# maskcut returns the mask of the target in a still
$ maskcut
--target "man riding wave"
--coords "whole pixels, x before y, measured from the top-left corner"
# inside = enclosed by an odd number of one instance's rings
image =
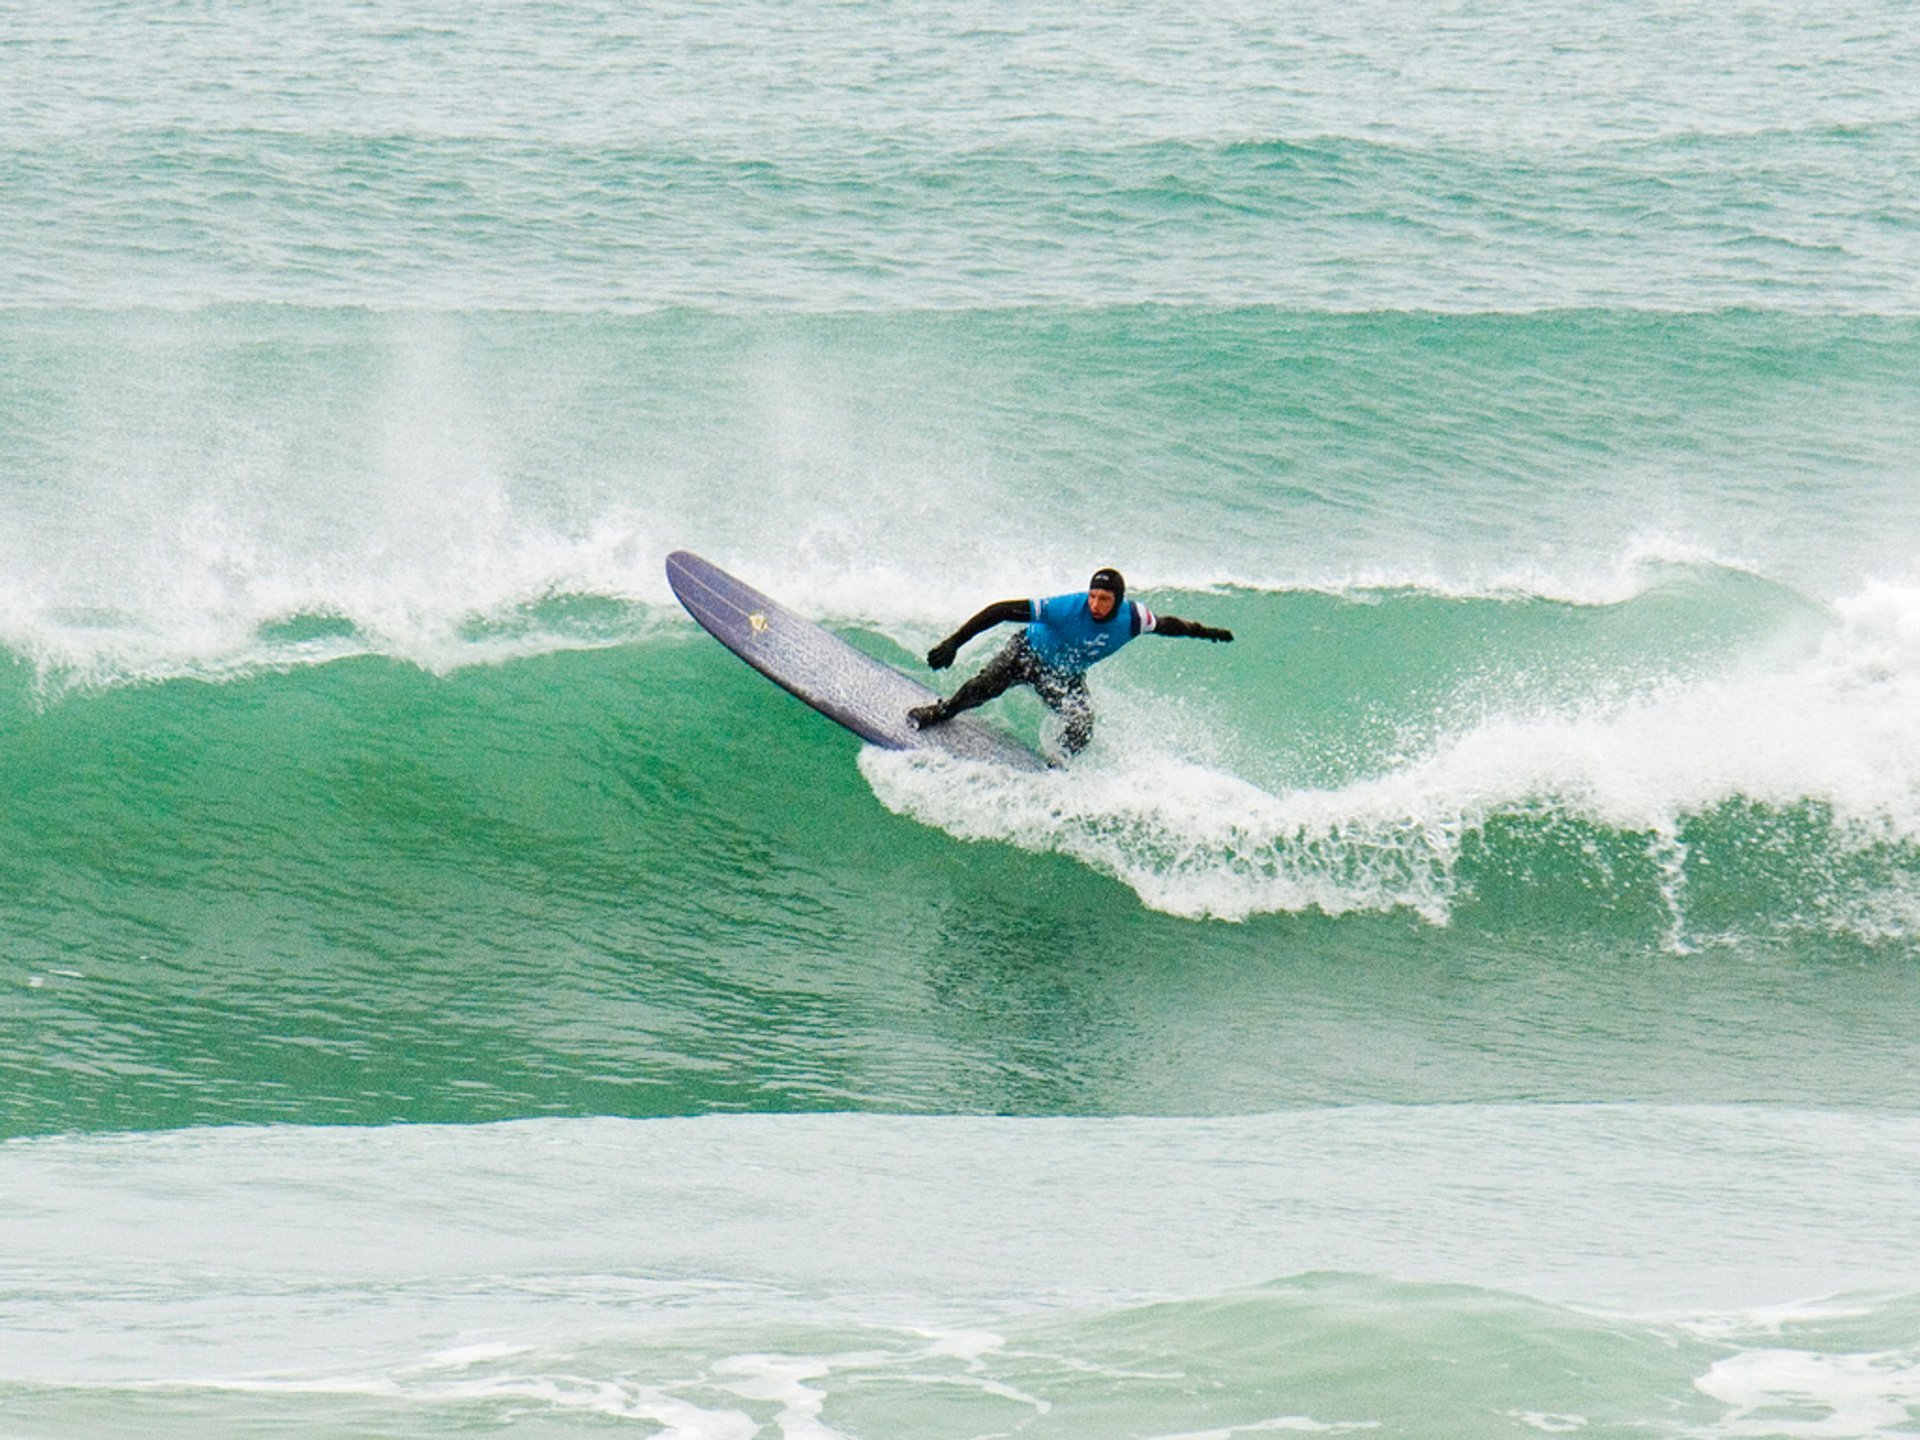
[[[1064,722],[1063,746],[1069,755],[1082,751],[1092,738],[1093,716],[1084,674],[1092,665],[1112,655],[1136,636],[1148,633],[1221,642],[1233,641],[1232,631],[1153,612],[1138,602],[1125,602],[1125,580],[1115,568],[1101,568],[1091,577],[1086,591],[1033,600],[1006,600],[987,606],[928,652],[927,662],[933,670],[948,669],[967,640],[1001,623],[1025,623],[1025,628],[950,696],[908,711],[908,719],[917,729],[935,725],[999,696],[1016,684],[1029,685]]]

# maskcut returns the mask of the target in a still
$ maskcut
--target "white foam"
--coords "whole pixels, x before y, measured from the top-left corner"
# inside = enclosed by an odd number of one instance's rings
[[[1869,1317],[1875,1313],[1875,1304],[1863,1295],[1805,1299],[1772,1305],[1758,1305],[1733,1313],[1667,1317],[1691,1333],[1714,1340],[1737,1341],[1750,1339],[1756,1335],[1778,1336],[1791,1327],[1817,1325]]]
[[[1070,855],[1126,883],[1151,907],[1182,916],[1236,919],[1267,912],[1410,909],[1437,923],[1452,913],[1463,843],[1496,815],[1565,814],[1642,840],[1671,912],[1670,944],[1686,949],[1687,821],[1731,803],[1821,809],[1843,847],[1920,843],[1920,591],[1877,584],[1835,607],[1832,624],[1818,639],[1706,679],[1666,682],[1640,694],[1532,709],[1479,710],[1391,769],[1333,789],[1268,790],[1219,763],[1189,759],[1159,739],[1141,744],[1141,722],[1121,708],[1100,748],[1066,771],[1033,779],[911,755],[865,754],[862,768],[884,804],[966,839],[991,839]],[[1844,896],[1831,922],[1868,936],[1903,935],[1920,927],[1920,883],[1902,884],[1897,874],[1868,892]]]
[[[501,1374],[462,1379],[420,1381],[416,1373],[404,1372],[391,1376],[325,1376],[294,1378],[164,1380],[137,1383],[127,1388],[160,1393],[205,1392],[261,1396],[332,1397],[464,1406],[485,1405],[510,1411],[532,1409],[652,1422],[662,1428],[652,1433],[662,1440],[750,1440],[763,1432],[760,1423],[739,1409],[702,1405],[673,1394],[669,1389],[618,1378],[591,1378],[579,1375]],[[527,1347],[492,1345],[481,1347],[460,1368],[481,1364],[483,1350],[498,1358],[528,1353]],[[810,1440],[838,1440],[829,1432],[815,1432]],[[440,1367],[428,1363],[409,1370],[424,1371]]]
[[[593,481],[535,483],[508,425],[472,403],[461,380],[458,331],[427,315],[394,317],[365,456],[329,456],[323,477],[273,433],[188,436],[120,424],[76,445],[66,504],[56,516],[17,512],[0,547],[0,643],[50,675],[83,684],[229,675],[374,651],[440,671],[583,643],[562,633],[474,638],[475,628],[556,595],[589,595],[677,613],[661,567],[669,549],[689,545],[813,619],[874,627],[917,649],[988,600],[1073,589],[1096,563],[1124,563],[1137,589],[1353,595],[1412,590],[1452,597],[1543,597],[1596,605],[1629,601],[1681,568],[1741,568],[1741,561],[1677,539],[1646,535],[1601,558],[1543,555],[1509,566],[1343,568],[1318,574],[1248,555],[1050,524],[1043,540],[1021,516],[972,511],[980,483],[963,456],[902,437],[855,472],[835,470],[840,503],[823,514],[816,487],[781,477],[826,466],[846,437],[814,434],[832,397],[767,401],[757,461],[772,479],[728,504],[702,476],[672,475],[622,494]],[[352,635],[296,643],[262,640],[262,631],[293,617],[335,617]],[[901,475],[944,474],[944,483],[901,491]],[[123,411],[140,412],[139,395],[111,397]]]
[[[831,1383],[849,1374],[872,1372],[915,1384],[956,1385],[1045,1415],[1052,1404],[984,1373],[983,1359],[1004,1347],[1001,1337],[986,1331],[920,1332],[925,1347],[847,1351],[820,1355],[761,1353],[721,1355],[686,1377],[650,1384],[622,1376],[575,1373],[605,1367],[605,1355],[544,1353],[532,1345],[488,1341],[447,1349],[383,1375],[187,1379],[143,1382],[132,1388],[157,1391],[198,1391],[269,1396],[333,1396],[433,1404],[484,1405],[510,1411],[528,1409],[652,1422],[665,1440],[750,1440],[771,1428],[786,1440],[847,1440],[822,1418]],[[615,1354],[647,1353],[645,1336],[609,1329],[594,1339]],[[695,1401],[688,1394],[733,1394],[753,1409]],[[921,1368],[954,1361],[966,1367],[963,1375]]]
[[[1570,1434],[1586,1428],[1589,1422],[1584,1416],[1530,1411],[1510,1411],[1508,1415],[1518,1423],[1546,1434]]]
[[[1657,831],[1735,797],[1776,806],[1812,801],[1831,806],[1840,821],[1884,828],[1902,838],[1920,837],[1920,591],[1881,591],[1837,610],[1838,622],[1809,654],[1700,681],[1673,682],[1623,703],[1539,714],[1496,716],[1441,747],[1412,771],[1431,793],[1489,795],[1507,800],[1538,795],[1565,802],[1617,829]]]
[[[1681,575],[1726,572],[1759,577],[1766,573],[1757,561],[1659,532],[1634,534],[1615,553],[1569,556],[1549,548],[1536,555],[1502,563],[1473,563],[1444,567],[1437,564],[1360,567],[1330,572],[1307,581],[1252,583],[1242,580],[1212,582],[1214,586],[1270,591],[1306,589],[1345,596],[1411,591],[1452,599],[1543,600],[1589,608],[1626,604]]]
[[[1468,558],[1453,566],[1409,560],[1315,570],[1313,551],[1194,544],[1191,536],[1113,535],[1105,506],[1082,507],[1064,492],[1042,520],[999,503],[1001,480],[985,476],[969,426],[892,425],[870,411],[863,374],[817,374],[817,357],[766,345],[742,378],[749,398],[728,434],[748,483],[716,487],[703,454],[651,456],[645,477],[559,474],[532,416],[579,397],[533,393],[521,409],[473,383],[467,333],[447,316],[393,314],[367,354],[379,362],[365,402],[329,392],[277,396],[270,427],[211,378],[204,343],[174,339],[163,383],[136,372],[96,378],[90,406],[71,417],[60,506],[42,514],[20,500],[0,541],[0,645],[30,660],[45,682],[89,686],[184,677],[215,679],[374,652],[439,672],[598,642],[564,630],[511,624],[517,614],[553,596],[596,596],[678,617],[661,565],[669,549],[691,546],[813,619],[874,627],[915,651],[989,600],[1071,589],[1098,563],[1120,563],[1141,591],[1317,592],[1352,596],[1410,590],[1452,597],[1542,597],[1602,605],[1632,599],[1680,568],[1741,568],[1743,561],[1680,538],[1648,533],[1603,556],[1541,553],[1509,563]],[[296,642],[270,632],[300,616],[336,619],[344,632]],[[344,431],[337,406],[367,404]],[[214,417],[188,427],[191,398]],[[821,505],[821,477],[831,478],[833,504]]]
[[[1212,1429],[1153,1437],[1153,1440],[1229,1440],[1238,1435],[1267,1432],[1288,1432],[1326,1434],[1362,1431],[1379,1428],[1378,1421],[1326,1423],[1302,1416],[1288,1415]]]
[[[372,649],[441,670],[475,657],[463,634],[473,625],[552,595],[579,593],[666,602],[658,510],[636,497],[589,503],[581,493],[551,494],[527,477],[526,437],[477,398],[459,326],[425,312],[389,317],[366,394],[273,392],[265,416],[232,390],[220,350],[193,331],[144,337],[151,352],[93,374],[61,437],[65,469],[52,506],[35,491],[10,493],[0,559],[0,642],[47,673],[90,683],[232,673],[256,664],[304,663]],[[293,617],[345,620],[354,637],[292,646],[262,643],[260,630]],[[342,425],[341,404],[366,405]]]
[[[1806,1440],[1857,1440],[1911,1432],[1916,1407],[1920,1407],[1920,1351],[1909,1350],[1854,1354],[1767,1349],[1745,1351],[1721,1360],[1696,1382],[1697,1390],[1730,1408],[1730,1413],[1707,1432],[1712,1435],[1735,1437],[1802,1437]]]
[[[1458,829],[1429,827],[1391,807],[1382,809],[1339,793],[1270,794],[1237,777],[1164,755],[1156,762],[1070,769],[1033,778],[927,755],[869,750],[861,755],[862,768],[883,804],[968,840],[993,839],[1072,856],[1127,883],[1151,907],[1182,916],[1241,919],[1255,913],[1320,909],[1331,914],[1408,906],[1439,922],[1446,918],[1449,875],[1458,853]]]
[[[567,536],[532,527],[490,540],[449,532],[398,542],[371,539],[357,550],[305,565],[261,552],[253,539],[239,532],[218,543],[203,530],[190,544],[203,554],[182,564],[178,553],[128,555],[119,579],[105,579],[77,594],[71,586],[16,575],[0,585],[0,645],[32,662],[46,679],[83,686],[185,677],[218,679],[259,669],[318,663],[370,652],[393,656],[436,672],[560,648],[580,648],[592,641],[501,623],[496,634],[488,627],[555,596],[584,595],[637,604],[665,604],[651,536],[611,519],[585,535]],[[263,638],[262,631],[296,617],[326,617],[342,631],[299,641]]]
[[[1005,536],[990,530],[990,545],[976,528],[945,521],[931,526],[936,539],[891,534],[881,539],[839,522],[809,524],[795,517],[799,530],[748,538],[708,557],[764,589],[776,583],[782,601],[825,623],[871,624],[903,635],[945,630],[989,600],[1072,590],[1096,564],[1123,561],[1131,589],[1141,592],[1315,594],[1357,599],[1409,592],[1456,600],[1544,600],[1587,608],[1625,604],[1681,576],[1726,572],[1763,578],[1759,563],[1665,534],[1635,535],[1617,551],[1597,556],[1545,553],[1510,563],[1345,565],[1338,568],[1271,568],[1254,557],[1225,557],[1214,551],[1160,549],[1135,538],[1119,548],[1107,537],[1075,536],[1038,545],[1030,535]]]

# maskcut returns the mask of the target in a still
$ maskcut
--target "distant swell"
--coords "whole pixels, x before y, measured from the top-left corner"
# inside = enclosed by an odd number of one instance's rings
[[[827,150],[778,138],[718,145],[693,137],[560,140],[478,134],[369,134],[117,124],[0,150],[0,187],[37,195],[34,224],[0,228],[0,268],[21,279],[6,303],[35,305],[230,302],[642,311],[675,306],[790,309],[1106,305],[1136,301],[1339,310],[1523,311],[1602,307],[1914,314],[1916,298],[1900,252],[1882,236],[1885,197],[1920,149],[1912,120],[1856,127],[1824,125],[1754,134],[1681,134],[1535,150],[1466,139],[1389,142],[1332,134],[1262,141],[1152,140],[950,146],[872,134]],[[1755,204],[1745,177],[1763,166],[1773,181]],[[103,191],[125,197],[116,207],[90,203]]]

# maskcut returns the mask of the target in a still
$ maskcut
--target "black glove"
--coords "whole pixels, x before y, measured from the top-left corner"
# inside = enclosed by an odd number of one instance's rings
[[[931,669],[940,670],[950,667],[954,663],[958,648],[950,638],[941,642],[932,647],[927,654],[927,663]]]
[[[1193,632],[1194,636],[1213,642],[1230,642],[1234,640],[1234,635],[1230,629],[1195,625]]]

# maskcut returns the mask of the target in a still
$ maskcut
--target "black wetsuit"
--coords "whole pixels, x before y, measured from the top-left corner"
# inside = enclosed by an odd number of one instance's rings
[[[1069,754],[1078,753],[1091,741],[1093,717],[1085,673],[1073,673],[1047,666],[1035,654],[1024,633],[1018,633],[940,705],[943,719],[992,700],[1016,685],[1030,685],[1048,707],[1063,718],[1063,746]]]
[[[1047,664],[1035,650],[1024,631],[1014,637],[951,696],[908,712],[916,726],[936,724],[997,697],[1015,685],[1026,684],[1063,720],[1063,747],[1069,755],[1082,751],[1091,740],[1094,720],[1084,670]],[[1035,601],[1009,600],[989,605],[929,653],[928,662],[936,670],[950,665],[959,648],[976,635],[999,624],[1036,621]],[[1174,637],[1232,640],[1232,632],[1201,625],[1173,616],[1157,616],[1140,604],[1121,601],[1131,613],[1130,625],[1123,639],[1149,631]]]

